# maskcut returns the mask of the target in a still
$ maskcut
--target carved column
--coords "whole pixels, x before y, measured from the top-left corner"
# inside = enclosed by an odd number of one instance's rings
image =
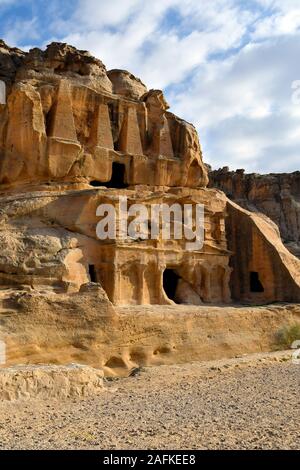
[[[211,293],[211,276],[212,274],[211,269],[205,268],[204,273],[204,287],[203,298],[204,302],[206,302],[210,303],[211,301],[212,296]]]
[[[230,278],[232,270],[231,268],[226,267],[225,269],[224,267],[223,286],[223,299],[224,303],[230,303],[231,299],[231,295],[229,283],[230,283]]]
[[[137,301],[139,305],[143,305],[144,303],[144,283],[145,285],[144,275],[146,267],[146,264],[138,264],[136,265],[138,280],[138,296]]]
[[[161,305],[167,304],[163,293],[163,275],[165,268],[166,270],[166,265],[164,264],[159,263],[157,269],[157,275],[156,284],[158,303]]]
[[[202,275],[203,277],[202,271],[201,264],[199,264],[195,266],[194,274],[195,282],[194,287],[196,292],[197,292],[202,300],[203,294],[201,290]]]
[[[113,281],[112,296],[112,302],[115,304],[119,304],[121,299],[120,298],[120,286],[121,276],[120,267],[119,267],[117,262],[115,261],[113,264],[113,270],[112,277]]]

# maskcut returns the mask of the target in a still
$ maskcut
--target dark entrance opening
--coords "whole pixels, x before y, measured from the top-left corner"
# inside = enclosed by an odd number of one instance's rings
[[[97,276],[96,272],[95,265],[91,265],[91,263],[88,267],[89,273],[90,281],[94,283],[97,283]]]
[[[107,182],[103,182],[96,180],[90,181],[90,185],[94,187],[101,187],[121,189],[127,188],[128,186],[125,182],[125,165],[121,163],[115,162],[113,162],[112,167],[112,175],[111,180]]]
[[[163,287],[166,294],[169,299],[175,301],[175,295],[178,282],[180,278],[180,276],[172,269],[166,268],[163,274]]]
[[[105,183],[95,180],[94,180],[89,183],[89,184],[94,187],[105,187],[106,185]]]
[[[125,183],[125,165],[121,163],[115,162],[113,162],[112,167],[112,176],[110,181],[102,184],[108,188],[116,188],[123,189],[129,186]]]
[[[264,292],[264,288],[259,278],[259,276],[258,272],[250,272],[250,291],[254,293],[260,293]]]

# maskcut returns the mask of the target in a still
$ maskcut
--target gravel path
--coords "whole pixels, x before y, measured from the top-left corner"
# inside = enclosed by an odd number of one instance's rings
[[[240,360],[216,361],[205,364],[196,363],[178,366],[162,366],[143,370],[134,377],[106,382],[106,389],[102,395],[94,398],[62,401],[44,401],[33,399],[29,401],[5,402],[0,403],[0,449],[159,449],[300,449],[300,402],[299,398],[300,366],[280,358],[263,361],[257,357],[252,362]]]

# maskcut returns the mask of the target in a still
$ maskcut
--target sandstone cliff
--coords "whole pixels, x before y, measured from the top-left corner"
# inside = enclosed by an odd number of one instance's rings
[[[7,345],[7,363],[53,362],[62,364],[77,361],[103,368],[106,373],[118,374],[137,366],[215,357],[265,349],[273,346],[275,330],[284,322],[291,323],[299,318],[299,306],[236,311],[228,306],[233,300],[253,304],[265,304],[273,302],[300,302],[300,261],[284,248],[278,230],[269,219],[253,214],[230,201],[222,191],[207,187],[208,177],[195,127],[171,113],[162,90],[148,90],[141,80],[124,70],[107,71],[103,63],[86,52],[65,44],[52,43],[44,51],[36,48],[26,53],[0,42],[0,78],[6,82],[7,100],[0,107],[0,337]],[[185,238],[162,236],[161,230],[152,238],[149,233],[149,219],[143,215],[143,224],[147,237],[133,237],[119,226],[113,239],[99,239],[97,232],[99,204],[108,204],[114,208],[117,222],[120,218],[119,196],[126,198],[129,211],[138,203],[150,214],[152,205],[177,206],[182,227],[185,206],[204,205],[203,244],[188,250]],[[196,226],[196,216],[192,213],[191,226]],[[258,332],[251,331],[259,324]],[[159,219],[158,229],[164,225]]]
[[[112,162],[124,165],[124,184],[151,184],[171,186],[206,186],[208,180],[196,131],[193,126],[167,112],[168,106],[160,90],[148,91],[141,81],[128,72],[120,70],[107,71],[103,63],[85,51],[80,51],[66,44],[52,43],[43,51],[37,48],[25,53],[0,42],[0,78],[6,82],[8,93],[6,106],[0,106],[0,184],[4,188],[54,180],[69,183],[109,182],[112,177]]]
[[[246,174],[242,169],[234,172],[225,167],[219,170],[210,172],[210,187],[215,187],[220,189],[226,193],[228,197],[238,204],[251,211],[260,212],[266,215],[277,224],[280,230],[281,236],[287,248],[296,256],[300,257],[300,172],[296,172],[289,174],[271,174],[267,175],[251,174]]]

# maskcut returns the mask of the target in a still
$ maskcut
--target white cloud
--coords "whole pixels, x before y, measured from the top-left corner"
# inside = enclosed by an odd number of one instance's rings
[[[212,164],[218,167],[229,163],[233,168],[244,167],[250,171],[270,171],[275,168],[279,171],[299,169],[299,161],[295,157],[296,148],[300,152],[300,121],[299,117],[300,105],[293,104],[291,97],[292,93],[291,84],[298,75],[299,68],[295,59],[300,53],[300,44],[297,37],[290,36],[284,40],[254,45],[243,49],[235,56],[222,62],[207,63],[195,74],[187,92],[177,93],[175,89],[172,94],[173,109],[196,124],[200,132],[206,158]]]
[[[97,28],[105,26],[114,26],[120,24],[134,12],[136,8],[140,7],[140,0],[87,0],[80,0],[76,11],[73,18],[81,24],[91,28]]]
[[[240,11],[234,0],[204,0],[200,2],[195,0],[187,0],[183,2],[176,0],[153,0],[149,2],[144,2],[140,0],[124,0],[115,2],[87,0],[79,3],[79,7],[68,22],[55,26],[70,32],[62,39],[81,48],[87,49],[102,59],[108,68],[126,68],[139,75],[151,87],[166,87],[183,79],[193,68],[206,61],[209,54],[225,51],[230,48],[239,46],[242,38],[245,33],[249,22],[254,20],[254,15],[247,11]],[[180,23],[175,26],[162,28],[161,21],[171,8],[176,11],[180,18]],[[103,7],[109,4],[109,9]],[[120,2],[122,7],[118,8]]]
[[[17,45],[25,39],[25,38],[30,37],[31,40],[39,40],[40,36],[39,29],[38,20],[37,16],[27,20],[16,19],[7,25],[6,32],[4,36],[5,40],[9,45],[13,46]]]
[[[253,36],[254,39],[259,39],[269,37],[284,35],[290,35],[295,33],[299,29],[300,25],[300,4],[298,7],[286,12],[287,13],[281,12],[270,17],[263,19],[257,23],[255,32]]]

